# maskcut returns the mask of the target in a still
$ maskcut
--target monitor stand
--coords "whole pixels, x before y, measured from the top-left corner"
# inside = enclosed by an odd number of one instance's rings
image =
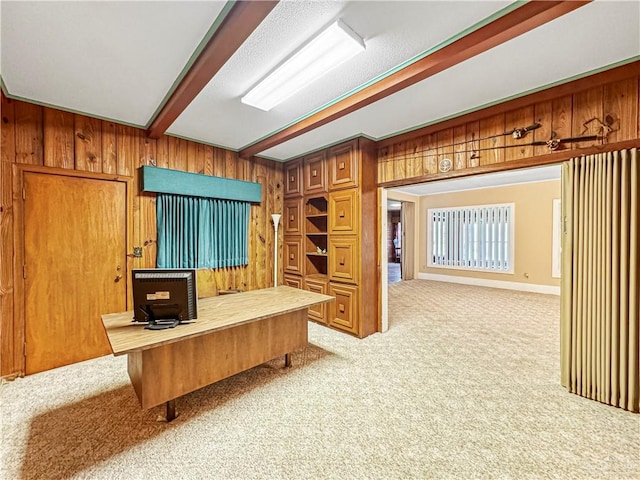
[[[154,306],[148,304],[145,308],[141,308],[147,318],[148,324],[143,328],[151,330],[162,330],[176,327],[180,323],[182,315],[179,311],[178,305],[164,304],[158,304]],[[173,309],[175,316],[174,316],[167,312],[167,308]],[[163,313],[159,314],[158,309]]]
[[[172,328],[176,327],[180,322],[178,319],[163,319],[159,320],[151,321],[143,328],[151,330],[160,330]]]

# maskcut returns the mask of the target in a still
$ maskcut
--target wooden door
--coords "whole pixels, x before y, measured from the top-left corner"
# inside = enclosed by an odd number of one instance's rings
[[[26,373],[30,374],[108,354],[111,350],[101,322],[100,314],[126,311],[126,184],[122,182],[41,173],[25,172],[23,185],[24,207],[25,313]]]

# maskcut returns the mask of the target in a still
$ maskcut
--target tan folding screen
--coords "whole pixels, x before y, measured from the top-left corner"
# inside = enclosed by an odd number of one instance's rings
[[[563,213],[561,339],[561,382],[569,391],[588,398],[635,412],[639,411],[640,384],[639,321],[639,253],[640,169],[637,149],[606,153],[572,159],[563,165],[562,192]]]

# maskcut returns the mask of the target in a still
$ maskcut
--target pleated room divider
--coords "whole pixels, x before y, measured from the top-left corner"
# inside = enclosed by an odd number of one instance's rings
[[[633,412],[640,412],[640,357],[639,346],[640,324],[640,289],[638,267],[640,260],[640,171],[637,148],[580,157],[570,160],[563,165],[562,184],[563,233],[562,252],[561,313],[561,382],[570,392]]]

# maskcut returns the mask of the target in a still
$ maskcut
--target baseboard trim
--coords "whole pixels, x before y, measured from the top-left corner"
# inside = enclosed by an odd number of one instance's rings
[[[523,283],[484,279],[437,274],[419,272],[417,278],[419,279],[445,282],[479,286],[537,293],[556,295],[560,296],[560,287],[547,285]]]

